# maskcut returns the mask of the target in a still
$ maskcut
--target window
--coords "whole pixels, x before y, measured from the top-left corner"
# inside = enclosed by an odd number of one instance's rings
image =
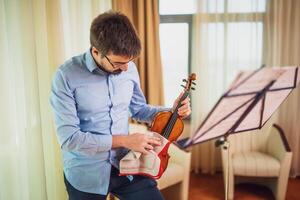
[[[201,15],[203,15],[203,25],[196,27],[204,29],[210,37],[206,38],[209,47],[209,51],[207,55],[208,60],[216,64],[212,67],[219,67],[227,82],[233,79],[235,69],[240,69],[252,67],[258,67],[262,64],[263,34],[263,16],[266,9],[266,0],[159,0],[160,24],[160,34],[162,61],[163,70],[164,86],[165,106],[172,106],[173,101],[178,95],[182,89],[179,85],[181,79],[187,77],[190,72],[191,56],[191,47],[192,29],[197,28],[192,26],[193,15],[197,13],[197,8],[201,9]],[[235,66],[231,66],[231,63],[235,63]],[[237,57],[240,60],[236,61]]]
[[[182,79],[188,77],[190,70],[190,62],[191,57],[190,55],[191,49],[192,17],[192,13],[195,13],[196,9],[196,0],[159,0],[160,24],[160,39],[163,71],[164,87],[164,92],[165,106],[170,107],[172,106],[174,101],[183,89],[180,85],[183,83]]]
[[[165,102],[165,106],[171,107],[174,101],[179,94],[182,89],[180,86],[180,82],[183,78],[187,77],[188,71],[188,65],[189,61],[188,52],[189,43],[188,39],[189,35],[189,27],[188,23],[162,23],[160,26],[160,40],[164,42],[161,43],[161,49],[163,70],[163,74]],[[173,37],[169,36],[173,35]]]

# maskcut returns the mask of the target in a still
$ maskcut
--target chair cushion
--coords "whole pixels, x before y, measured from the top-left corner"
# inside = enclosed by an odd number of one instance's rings
[[[278,160],[269,155],[257,151],[253,151],[251,152],[234,153],[232,158],[233,168],[234,175],[246,176],[271,177],[277,177],[279,176],[280,164]]]
[[[176,184],[180,182],[184,179],[184,170],[182,166],[178,164],[171,162],[169,162],[166,170],[160,179],[157,180],[158,186],[159,189],[163,189],[172,185]]]

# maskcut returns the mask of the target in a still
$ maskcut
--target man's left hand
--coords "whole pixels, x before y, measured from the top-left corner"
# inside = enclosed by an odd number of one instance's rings
[[[186,99],[185,99],[181,102],[181,106],[179,107],[178,112],[177,112],[180,117],[181,118],[183,119],[187,117],[191,114],[190,99],[188,96]],[[172,110],[174,111],[179,101],[183,94],[183,91],[175,101],[173,105],[173,109]]]

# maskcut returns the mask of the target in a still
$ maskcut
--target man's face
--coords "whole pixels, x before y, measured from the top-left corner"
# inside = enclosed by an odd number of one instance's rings
[[[106,71],[116,74],[120,73],[123,71],[127,71],[129,63],[133,58],[124,56],[116,55],[109,53],[106,55],[101,55],[101,53],[94,47],[92,47],[92,54],[97,64],[102,66]]]

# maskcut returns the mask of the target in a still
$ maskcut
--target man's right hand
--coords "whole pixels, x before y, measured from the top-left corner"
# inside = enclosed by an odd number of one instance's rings
[[[148,154],[149,152],[149,150],[153,150],[153,146],[158,146],[162,145],[162,142],[160,138],[153,136],[149,136],[144,134],[138,133],[134,133],[126,136],[113,136],[113,144],[112,148],[116,148],[121,146],[132,150],[135,151],[140,152],[144,154]]]

